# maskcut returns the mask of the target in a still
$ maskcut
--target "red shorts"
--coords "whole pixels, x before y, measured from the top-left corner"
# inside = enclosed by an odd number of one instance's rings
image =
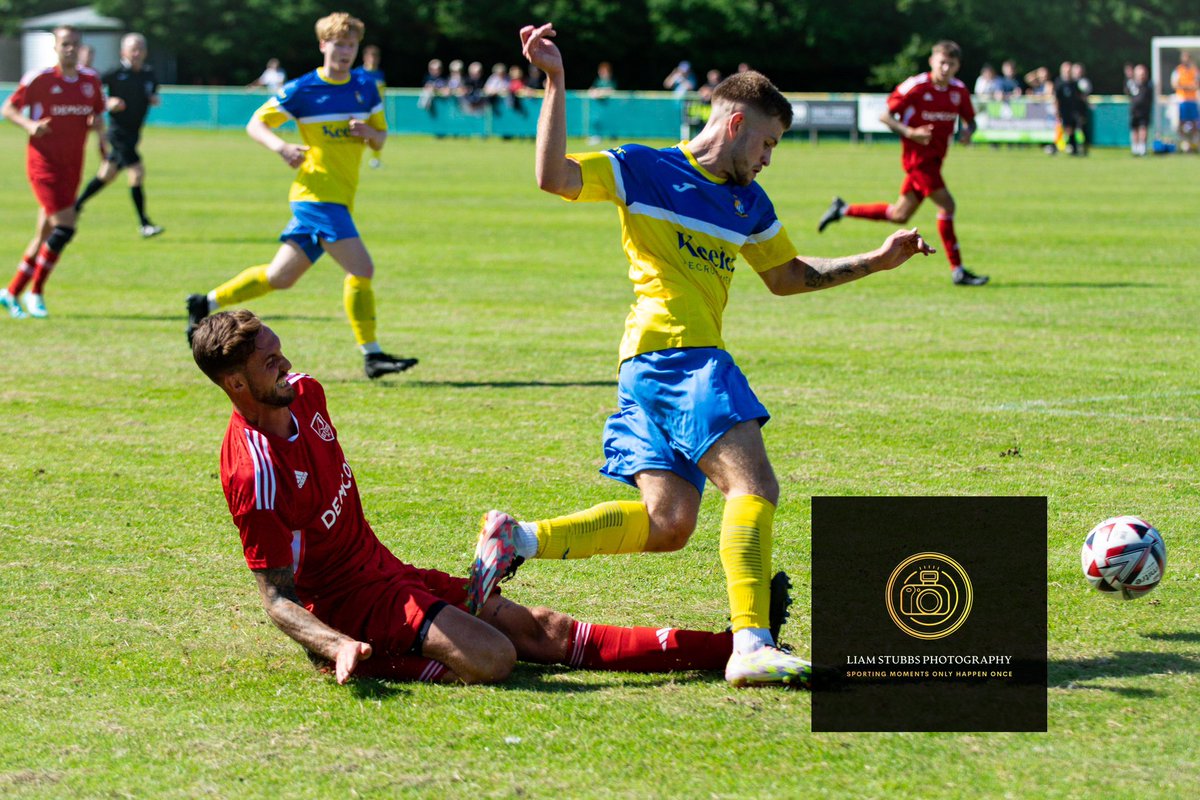
[[[60,176],[48,177],[30,174],[29,178],[32,190],[39,204],[46,214],[50,215],[74,205],[78,192],[81,177],[77,173],[74,178]]]
[[[436,570],[424,570],[391,558],[391,564],[350,592],[331,601],[318,601],[312,609],[314,614],[325,623],[351,637],[371,644],[378,656],[407,654],[412,647],[429,611],[436,606],[446,604],[465,610],[467,597],[467,578],[458,578]]]
[[[908,172],[900,190],[901,194],[915,193],[924,198],[928,197],[937,190],[945,187],[945,183],[942,177],[940,165],[936,166],[919,166]]]

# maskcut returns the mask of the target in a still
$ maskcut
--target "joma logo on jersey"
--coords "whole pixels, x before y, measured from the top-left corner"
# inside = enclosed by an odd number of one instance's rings
[[[342,469],[343,476],[337,493],[333,498],[329,506],[321,515],[322,522],[327,530],[331,529],[338,519],[344,508],[344,502],[347,494],[353,485],[353,475],[348,463],[344,462]]]
[[[735,257],[728,254],[722,249],[715,249],[697,245],[692,234],[685,234],[677,230],[678,246],[681,251],[685,250],[696,259],[704,261],[720,269],[733,272]]]

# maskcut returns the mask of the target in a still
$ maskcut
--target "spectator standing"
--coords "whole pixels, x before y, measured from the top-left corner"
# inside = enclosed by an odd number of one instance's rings
[[[712,95],[717,85],[719,85],[722,79],[722,75],[720,71],[716,69],[710,69],[706,74],[706,82],[698,89],[702,101],[707,104],[711,104]]]
[[[1086,75],[1085,66],[1081,63],[1075,61],[1072,65],[1072,77],[1079,89],[1078,116],[1078,126],[1082,139],[1082,154],[1087,156],[1093,136],[1091,109],[1087,98],[1092,92],[1092,83]]]
[[[94,48],[90,45],[86,44],[81,44],[78,53],[77,66],[81,68],[94,69],[93,64],[95,52]]]
[[[984,64],[981,71],[974,84],[973,94],[978,97],[988,99],[995,99],[998,91],[997,75],[994,68],[989,64]]]
[[[1064,61],[1060,66],[1059,76],[1054,83],[1054,92],[1057,119],[1066,148],[1073,156],[1079,154],[1079,147],[1076,138],[1076,131],[1080,119],[1082,101],[1078,84],[1072,73],[1072,62]],[[1047,152],[1057,152],[1054,148]]]
[[[678,97],[684,97],[688,92],[696,90],[696,83],[689,61],[681,61],[666,77],[663,82],[663,87],[670,90]]]
[[[599,64],[597,68],[597,74],[590,87],[588,92],[589,98],[598,99],[609,97],[617,88],[617,84],[613,76],[612,66],[609,62],[605,61]]]
[[[434,113],[434,98],[447,95],[447,79],[444,73],[442,62],[436,58],[430,60],[427,65],[427,72],[423,81],[422,91],[418,101],[418,107],[427,110],[432,114]]]
[[[1024,88],[1022,80],[1017,73],[1015,63],[1011,60],[1007,60],[1002,63],[1001,73],[996,80],[996,86],[1002,98],[1006,100],[1023,94]]]
[[[271,94],[278,93],[286,81],[286,72],[280,67],[280,62],[278,58],[270,58],[263,72],[255,80],[248,84],[248,88],[259,87],[265,87]]]
[[[1126,91],[1130,98],[1129,103],[1131,142],[1131,151],[1134,156],[1146,156],[1147,131],[1153,104],[1153,86],[1149,78],[1149,72],[1145,65],[1140,64],[1131,69],[1131,75],[1126,85]]]
[[[1023,77],[1027,87],[1026,95],[1042,98],[1048,98],[1054,95],[1054,86],[1050,71],[1047,67],[1042,66],[1030,71]]]
[[[1171,72],[1171,85],[1178,103],[1178,129],[1180,140],[1180,148],[1182,152],[1196,151],[1200,146],[1200,105],[1198,105],[1198,92],[1200,92],[1200,75],[1189,51],[1181,51],[1180,56],[1180,64]]]

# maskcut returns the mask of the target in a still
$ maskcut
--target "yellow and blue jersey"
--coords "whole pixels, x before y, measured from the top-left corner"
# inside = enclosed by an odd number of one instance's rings
[[[798,255],[764,190],[755,183],[740,187],[715,176],[699,165],[684,143],[660,150],[640,145],[626,145],[608,151],[568,156],[582,166],[583,187],[576,201],[611,201],[618,206],[622,227],[623,247],[629,261],[636,299],[627,318],[619,355],[622,361],[643,353],[683,347],[723,347],[722,318],[738,254],[758,273],[781,265]]]
[[[358,183],[364,140],[350,135],[349,120],[359,119],[378,129],[387,129],[380,92],[373,80],[366,76],[352,73],[346,81],[336,82],[325,77],[322,67],[289,83],[255,112],[255,117],[275,128],[290,120],[295,120],[304,142],[309,148],[289,192],[289,202],[323,202],[343,204],[352,209]]]
[[[361,74],[374,82],[381,96],[386,88],[386,82],[384,74],[382,70],[369,70],[361,66],[352,70],[356,74]]]

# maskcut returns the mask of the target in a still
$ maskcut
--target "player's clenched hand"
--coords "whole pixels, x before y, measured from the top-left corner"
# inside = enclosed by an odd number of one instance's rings
[[[48,117],[33,121],[33,124],[28,128],[30,138],[36,139],[50,132],[52,119]]]
[[[917,254],[929,255],[936,252],[920,235],[917,228],[907,230],[900,230],[890,236],[880,249],[877,265],[880,269],[892,269],[899,266]]]
[[[563,63],[561,53],[551,39],[557,35],[550,22],[537,27],[530,25],[524,26],[520,31],[520,38],[522,46],[522,52],[527,59],[549,76],[559,74],[563,69]]]
[[[289,167],[296,168],[300,166],[305,159],[309,147],[305,145],[299,145],[287,143],[278,152],[281,157]]]
[[[353,641],[346,641],[338,649],[335,661],[335,676],[338,683],[343,685],[348,680],[360,661],[370,657],[372,650],[371,645],[363,642]]]
[[[126,105],[123,99],[119,97],[110,97],[106,103],[106,107],[109,112],[119,112],[125,110]]]
[[[378,138],[379,131],[364,121],[357,119],[351,119],[349,122],[349,131],[350,135],[370,141],[374,141]]]
[[[932,124],[909,129],[909,134],[908,138],[919,144],[925,145],[929,144],[932,139],[934,129]]]

